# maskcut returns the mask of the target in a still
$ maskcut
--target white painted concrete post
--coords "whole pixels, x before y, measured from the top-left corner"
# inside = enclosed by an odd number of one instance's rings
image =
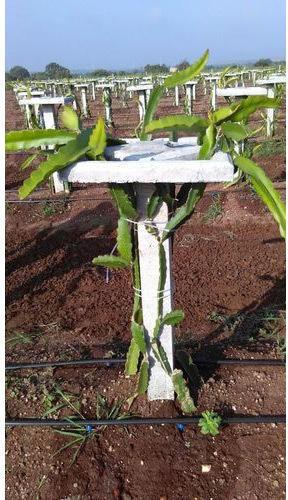
[[[87,112],[87,87],[85,86],[86,87],[81,87],[81,96],[82,106],[82,110],[84,117],[87,117],[88,113]]]
[[[191,116],[192,112],[192,86],[188,84],[186,84],[185,87],[186,96],[188,112]]]
[[[217,109],[216,108],[216,92],[217,84],[216,80],[213,80],[211,83],[211,87],[212,87],[211,91],[212,95],[211,105],[213,110]]]
[[[146,101],[145,90],[143,90],[138,92],[139,106],[138,105],[139,111],[140,122],[141,121],[142,121],[144,117],[146,109]]]
[[[175,106],[179,106],[179,86],[175,86]]]
[[[137,223],[142,306],[143,310],[143,322],[148,342],[152,337],[158,313],[158,287],[160,267],[159,262],[159,244],[155,236],[149,232],[145,227],[147,204],[155,188],[155,184],[165,182],[176,184],[188,183],[232,181],[234,169],[230,157],[226,154],[219,152],[214,155],[211,160],[197,160],[200,148],[197,144],[197,138],[180,138],[178,145],[172,148],[168,145],[168,139],[160,139],[146,142],[134,141],[124,145],[108,147],[105,151],[106,162],[84,161],[76,163],[59,172],[60,181],[87,183],[133,183],[137,194],[137,208],[140,218]],[[174,399],[174,392],[170,378],[156,360],[150,347],[149,352],[151,370],[148,391],[148,400]],[[167,270],[163,296],[163,316],[172,310],[172,302],[171,249],[170,238],[163,243],[166,259]],[[170,363],[173,370],[173,328],[166,325],[160,334],[161,343]],[[168,219],[168,211],[167,206],[164,202],[150,223],[156,223],[161,237]]]
[[[46,104],[41,106],[41,110],[40,112],[42,116],[43,125],[45,129],[54,129],[56,128],[56,124],[55,111],[54,105],[48,104]],[[64,192],[65,188],[64,183],[59,180],[59,176],[57,172],[56,172],[52,174],[52,180],[54,191],[55,193]],[[47,146],[47,149],[51,150],[55,149],[55,145],[49,145],[51,146]],[[43,149],[46,149],[44,145]]]
[[[112,123],[112,115],[111,96],[111,88],[107,87],[106,86],[103,90],[104,103],[105,113],[105,122],[108,124],[106,125],[111,125]]]
[[[196,100],[196,85],[195,83],[192,87],[192,99],[195,100]]]
[[[139,256],[143,318],[143,323],[149,347],[148,353],[151,370],[148,391],[148,396],[149,400],[165,399],[174,399],[174,389],[170,378],[155,357],[151,348],[151,340],[153,336],[153,331],[158,315],[158,285],[160,273],[159,272],[159,244],[155,236],[149,233],[142,221],[147,219],[146,212],[148,201],[154,191],[154,186],[151,184],[139,184],[137,187],[137,206],[140,216],[140,220],[137,225],[139,249]],[[163,315],[172,311],[172,297],[171,288],[172,284],[171,263],[171,243],[169,238],[163,243],[166,259],[167,272],[163,295]],[[168,361],[173,371],[173,339],[172,326],[165,325],[160,335],[160,339],[167,355]],[[168,210],[167,206],[164,202],[151,222],[158,223],[159,237],[163,234],[162,230],[168,221]]]
[[[95,90],[95,82],[91,82],[92,96],[92,98],[95,102],[96,99]]]
[[[274,131],[274,108],[268,108],[267,111],[267,136],[270,137],[273,135]],[[269,87],[267,91],[267,97],[272,98],[274,98],[275,94],[275,92],[274,87]]]

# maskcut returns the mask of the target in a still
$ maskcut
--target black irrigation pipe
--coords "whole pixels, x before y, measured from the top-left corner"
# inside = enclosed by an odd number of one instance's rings
[[[92,359],[87,359],[64,361],[51,361],[36,363],[14,363],[5,365],[5,370],[9,371],[23,369],[56,367],[67,366],[103,365],[109,367],[116,365],[123,364],[127,361],[122,358],[96,358]],[[269,366],[285,366],[285,361],[276,359],[230,359],[220,359],[216,360],[200,359],[195,358],[193,361],[197,365],[224,365]]]
[[[73,425],[89,426],[113,426],[162,425],[177,425],[182,424],[182,426],[190,424],[197,424],[202,416],[194,416],[192,417],[162,418],[135,418],[119,420],[113,420],[81,419],[73,420]],[[282,423],[286,423],[286,415],[260,415],[254,416],[250,415],[246,416],[223,417],[221,423],[222,424],[259,424]],[[5,421],[5,426],[20,426],[63,427],[74,427],[68,420],[40,419],[36,418],[24,418],[22,419],[9,419]]]
[[[13,203],[18,204],[29,203],[27,204],[40,203],[38,204],[50,203],[54,204],[55,203],[67,203],[81,201],[111,201],[111,199],[109,198],[65,198],[61,199],[57,198],[56,199],[52,198],[53,199],[42,199],[22,200],[5,200],[5,203],[9,203],[9,204]]]

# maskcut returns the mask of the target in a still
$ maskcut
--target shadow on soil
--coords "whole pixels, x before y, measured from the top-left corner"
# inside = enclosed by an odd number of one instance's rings
[[[17,256],[8,261],[6,267],[6,277],[22,268],[27,268],[28,279],[24,281],[6,295],[6,304],[8,305],[12,302],[20,299],[26,294],[33,295],[39,293],[39,289],[52,277],[59,277],[79,268],[93,269],[91,262],[95,256],[111,252],[115,243],[113,233],[117,225],[118,214],[111,202],[105,202],[98,205],[96,209],[82,211],[76,217],[47,226],[17,248]],[[68,294],[77,287],[78,276],[70,280]],[[36,266],[40,269],[33,277],[29,276],[29,266]],[[55,264],[50,265],[44,260],[50,257],[55,257]],[[100,234],[94,235],[88,233],[98,229]],[[105,274],[105,270],[97,268],[97,273]],[[59,260],[59,250],[62,254]]]

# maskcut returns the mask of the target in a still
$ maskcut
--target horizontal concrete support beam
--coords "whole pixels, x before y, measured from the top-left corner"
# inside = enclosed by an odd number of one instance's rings
[[[242,97],[250,96],[267,95],[267,89],[260,87],[237,87],[233,88],[217,88],[216,90],[216,94],[219,98],[220,96],[224,97],[239,97],[244,96]]]
[[[59,173],[60,182],[97,183],[177,183],[220,182],[233,180],[234,168],[232,163],[224,153],[218,153],[210,160],[200,160],[184,161],[182,160],[141,162],[137,161],[84,161],[75,163]]]

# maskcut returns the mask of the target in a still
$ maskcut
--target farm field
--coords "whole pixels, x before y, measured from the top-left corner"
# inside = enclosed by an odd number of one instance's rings
[[[48,428],[11,428],[7,430],[7,499],[23,498],[60,499],[144,499],[168,500],[215,499],[284,499],[284,426],[280,424],[238,425],[225,426],[218,437],[204,436],[196,426],[187,426],[183,433],[174,426],[110,427],[88,440],[72,464],[73,451],[70,447],[59,452],[68,441],[67,437]],[[130,317],[133,298],[130,275],[127,270],[111,271],[107,284],[105,270],[90,264],[95,256],[111,252],[115,242],[118,213],[105,185],[99,187],[75,186],[69,197],[54,195],[55,202],[43,201],[52,198],[48,186],[32,195],[44,203],[6,203],[6,361],[11,363],[102,357],[125,357],[130,337]],[[229,189],[214,184],[209,186],[194,215],[176,233],[173,244],[174,304],[185,311],[185,319],[176,330],[176,349],[187,349],[193,357],[216,359],[231,358],[282,359],[285,327],[285,247],[274,220],[250,187],[240,184]],[[125,377],[122,368],[85,367],[7,372],[7,418],[43,416],[47,411],[54,417],[71,415],[71,403],[86,418],[97,415],[97,394],[106,398],[110,407],[117,398],[128,398],[133,392],[134,379]],[[284,367],[200,365],[200,376],[193,395],[200,413],[209,408],[227,416],[238,414],[284,414]],[[261,136],[262,147],[257,151],[257,160],[273,180],[284,200],[285,190],[285,97],[278,115],[278,124],[273,141]],[[113,99],[114,136],[131,138],[139,121],[137,102],[131,98],[124,108],[120,99]],[[18,171],[27,154],[6,154],[6,202],[16,201],[18,189],[28,172]],[[147,402],[146,397],[139,397],[129,411],[134,415],[171,417],[179,415],[179,408],[173,403]],[[6,90],[6,131],[24,128],[24,118],[12,91]],[[98,93],[95,102],[89,99],[90,117],[82,122],[91,126],[104,111]],[[208,97],[197,87],[193,114],[204,114],[208,109]],[[183,112],[173,105],[172,95],[163,98],[157,116]],[[260,113],[255,113],[249,125],[256,129],[261,121]],[[69,401],[60,408],[59,388]],[[202,471],[202,465],[212,466],[207,473]]]

